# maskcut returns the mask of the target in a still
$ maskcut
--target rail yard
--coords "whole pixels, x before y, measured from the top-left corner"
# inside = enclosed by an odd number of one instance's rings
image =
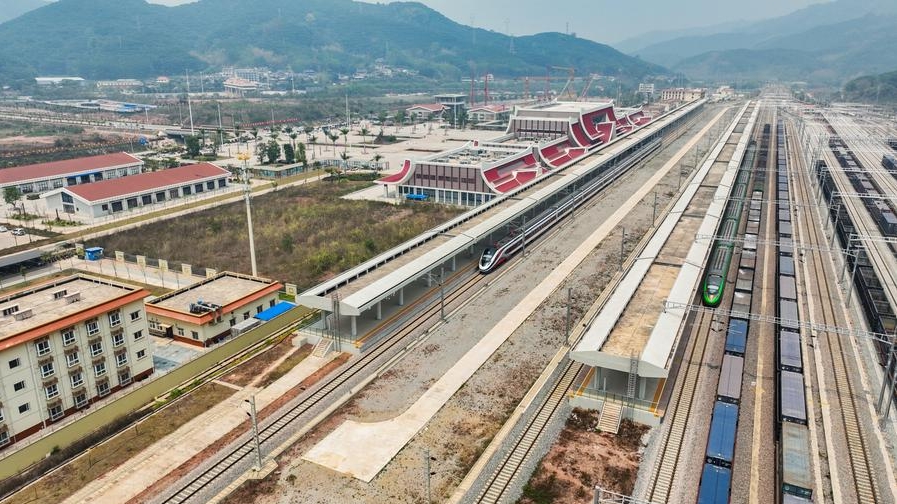
[[[733,103],[693,102],[643,123],[633,112],[609,122],[571,122],[567,142],[596,141],[595,145],[568,149],[564,164],[548,176],[528,180],[466,213],[297,296],[312,314],[294,328],[296,338],[313,345],[313,358],[337,359],[310,384],[282,383],[283,399],[260,416],[256,433],[245,423],[183,458],[188,461],[148,475],[141,465],[117,467],[71,496],[67,502],[411,502],[492,503],[539,502],[537,494],[557,502],[676,503],[897,503],[894,367],[897,323],[897,142],[889,125],[848,108],[816,109],[793,100],[773,86],[754,99]],[[570,425],[589,419],[583,430],[609,446],[624,432],[646,432],[615,457],[587,456],[570,445]],[[513,153],[515,170],[538,152],[561,149],[556,139]],[[601,124],[613,124],[618,133],[601,141]],[[577,119],[610,110],[582,106]],[[521,172],[509,169],[495,176],[507,184]],[[500,148],[486,142],[454,153]]]

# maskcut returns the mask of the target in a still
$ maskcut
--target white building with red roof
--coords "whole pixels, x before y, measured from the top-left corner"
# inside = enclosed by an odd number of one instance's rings
[[[51,212],[55,211],[83,218],[94,218],[158,204],[177,199],[226,191],[229,187],[228,183],[229,171],[210,163],[199,163],[160,171],[144,173],[121,179],[108,180],[62,188],[47,193],[42,196]]]
[[[437,103],[433,103],[429,104],[416,104],[406,109],[408,116],[416,119],[417,120],[428,120],[440,115],[441,115],[446,108],[444,105]]]
[[[0,190],[10,187],[18,187],[23,194],[42,193],[55,189],[128,176],[141,173],[144,165],[143,161],[132,155],[124,152],[115,153],[67,160],[5,168],[0,170]]]

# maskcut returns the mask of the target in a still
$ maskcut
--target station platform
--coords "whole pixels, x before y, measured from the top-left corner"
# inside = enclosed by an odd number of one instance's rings
[[[392,313],[398,313],[410,299],[408,293],[427,292],[437,281],[442,270],[448,276],[472,259],[477,258],[485,247],[504,236],[525,217],[537,214],[574,191],[577,185],[593,179],[605,168],[621,162],[644,146],[654,142],[698,113],[705,102],[701,100],[667,113],[656,120],[610,142],[583,160],[547,177],[541,178],[489,201],[444,224],[430,230],[332,279],[302,293],[297,299],[299,304],[322,311],[322,319],[318,325],[321,334],[332,334],[335,326],[339,328],[339,339],[353,343],[365,336],[360,327],[373,328]]]
[[[633,420],[650,425],[657,424],[662,414],[660,399],[668,378],[685,316],[685,310],[664,310],[664,302],[690,304],[700,283],[700,275],[712,245],[709,240],[696,240],[698,235],[713,236],[724,211],[726,201],[759,111],[756,106],[750,115],[743,133],[736,133],[736,126],[748,112],[746,104],[733,120],[671,209],[627,271],[611,296],[601,308],[570,355],[572,359],[587,365],[575,383],[572,404],[599,409],[608,400],[633,406],[624,410]],[[681,157],[677,155],[669,162],[676,163]]]

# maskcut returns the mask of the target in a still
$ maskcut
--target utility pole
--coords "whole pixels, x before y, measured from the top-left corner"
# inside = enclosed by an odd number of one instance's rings
[[[621,231],[621,239],[620,256],[619,271],[623,269],[624,256],[625,232],[625,226]]]
[[[257,465],[256,470],[260,471],[262,467],[262,459],[259,435],[257,419],[256,405],[255,400],[255,395],[251,395],[250,399],[243,400],[250,405],[250,413],[247,413],[251,418],[252,427],[256,451],[256,461]]]
[[[569,345],[570,330],[571,324],[571,316],[572,294],[572,287],[568,287],[567,292],[567,301],[565,323],[565,344]]]
[[[432,504],[431,493],[431,479],[430,456],[430,451],[428,447],[425,454],[426,460],[426,478],[427,504]]]
[[[250,156],[247,150],[237,154],[238,159],[243,162],[244,199],[246,208],[250,253],[252,276],[258,276],[256,257],[254,242],[254,236],[251,212],[251,188],[248,167],[248,160]]]
[[[192,106],[190,96],[190,90],[189,71],[185,70],[186,77],[187,95],[188,108],[190,125],[191,132],[191,136],[195,136],[194,124],[192,114]]]
[[[525,258],[526,252],[526,218],[527,217],[523,216],[522,221],[522,256],[524,256]]]
[[[654,191],[654,198],[652,216],[652,226],[655,224],[656,220],[657,198],[657,191]]]
[[[440,286],[440,309],[441,319],[444,323],[446,319],[445,313],[444,294],[444,265],[441,269],[439,282]]]

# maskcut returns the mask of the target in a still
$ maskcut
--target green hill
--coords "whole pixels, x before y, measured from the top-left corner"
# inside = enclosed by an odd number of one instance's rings
[[[871,103],[897,103],[897,70],[883,74],[859,77],[850,81],[845,85],[843,94],[845,99],[849,101],[855,101]]]
[[[345,0],[206,0],[174,7],[147,4],[142,0],[63,0],[0,25],[0,76],[9,72],[20,78],[37,75],[70,74],[91,78],[149,77],[236,65],[250,65],[349,73],[381,58],[388,64],[419,70],[426,77],[453,79],[469,75],[473,65],[479,73],[489,72],[501,76],[543,75],[547,65],[574,66],[579,73],[626,74],[633,78],[666,73],[663,68],[623,54],[606,45],[556,33],[546,33],[512,39],[496,32],[461,26],[422,4],[409,2],[374,4]]]

